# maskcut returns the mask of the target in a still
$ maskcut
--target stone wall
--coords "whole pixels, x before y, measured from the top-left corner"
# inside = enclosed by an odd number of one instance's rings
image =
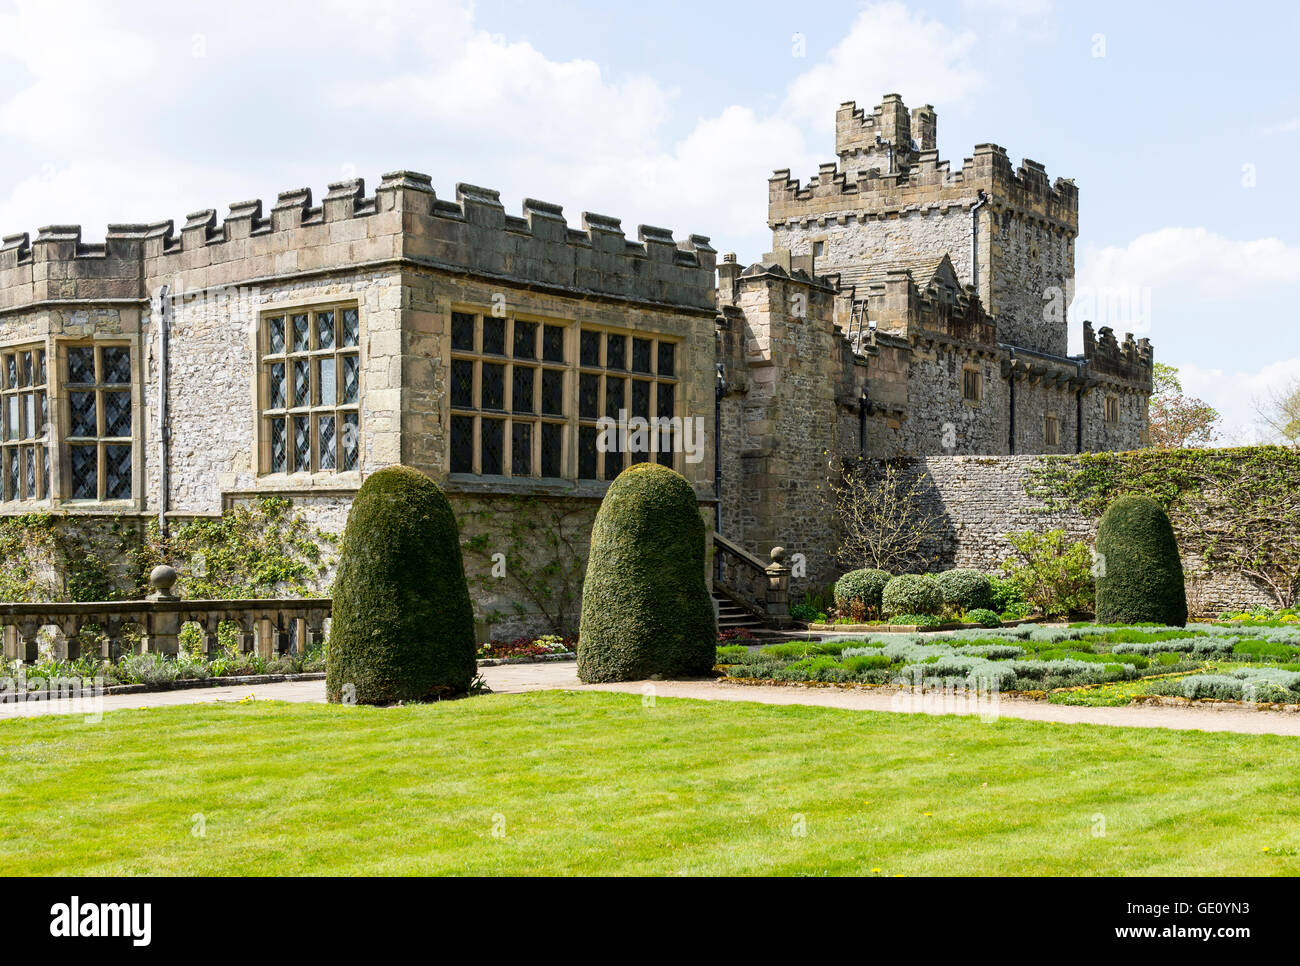
[[[1040,465],[1041,457],[928,456],[912,464],[913,471],[924,476],[928,491],[927,510],[938,516],[943,537],[928,551],[934,570],[961,566],[995,571],[1013,552],[1005,535],[1017,531],[1063,528],[1072,539],[1094,543],[1097,520],[1073,511],[1046,512],[1042,502],[1027,493],[1025,487],[1033,468]],[[1273,603],[1271,596],[1234,573],[1189,579],[1189,597],[1206,612]],[[1198,571],[1201,562],[1193,556],[1183,559],[1187,573]]]

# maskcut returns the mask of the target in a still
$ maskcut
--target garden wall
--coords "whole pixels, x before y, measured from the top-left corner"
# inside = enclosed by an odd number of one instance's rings
[[[941,537],[928,549],[937,569],[957,566],[993,570],[1014,552],[1004,534],[1026,530],[1064,529],[1072,539],[1094,543],[1098,517],[1075,506],[1051,507],[1041,496],[1030,494],[1035,482],[1034,472],[1051,462],[1079,465],[1074,458],[1034,456],[935,456],[914,460],[909,466],[926,481],[925,510],[938,516]],[[1184,554],[1184,567],[1188,574],[1189,605],[1194,612],[1207,613],[1233,608],[1275,604],[1272,595],[1238,573],[1225,570],[1198,576],[1203,562],[1194,554]]]

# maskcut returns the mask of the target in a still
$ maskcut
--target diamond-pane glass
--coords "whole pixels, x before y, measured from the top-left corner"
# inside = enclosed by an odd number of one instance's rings
[[[481,369],[480,408],[490,410],[502,410],[504,406],[504,366],[499,364],[483,363]]]
[[[658,375],[665,377],[672,377],[675,373],[675,348],[674,344],[661,342],[658,347]]]
[[[27,351],[22,354],[22,375],[23,385],[29,386],[33,385],[34,371],[34,365],[33,352]]]
[[[336,404],[336,396],[335,359],[332,355],[318,360],[317,384],[318,388],[318,405],[331,406]]]
[[[44,499],[49,498],[50,468],[50,453],[48,445],[41,448],[42,471],[39,498]]]
[[[473,391],[473,383],[474,363],[469,360],[453,359],[451,365],[451,406],[462,408],[474,408]]]
[[[561,424],[546,423],[542,425],[541,446],[541,476],[551,478],[557,478],[562,476],[562,450],[563,428]]]
[[[90,445],[75,445],[70,448],[72,498],[77,499],[97,499],[97,447]]]
[[[113,385],[126,385],[130,383],[130,356],[128,347],[122,346],[102,347],[101,352],[101,367],[102,383]]]
[[[18,368],[16,355],[8,353],[5,357],[5,388],[16,388],[18,384]]]
[[[286,471],[287,444],[286,435],[286,423],[284,418],[277,418],[270,421],[270,464],[271,472],[277,473]]]
[[[71,418],[70,435],[74,437],[96,437],[98,433],[96,415],[96,394],[92,392],[69,392],[69,399],[70,414]]]
[[[345,413],[343,417],[342,442],[342,470],[349,471],[357,469],[359,458],[359,421],[357,413]]]
[[[637,372],[646,373],[651,373],[651,349],[652,345],[651,340],[633,337],[633,348],[632,369]]]
[[[335,417],[331,415],[318,416],[318,450],[319,470],[332,470],[336,468],[336,444]]]
[[[25,448],[23,453],[25,485],[23,495],[26,500],[36,497],[37,469],[37,448]]]
[[[285,348],[285,321],[283,317],[268,318],[268,351],[272,354],[284,353]]]
[[[20,399],[18,395],[8,396],[6,408],[5,440],[16,440],[21,438],[20,415]]]
[[[595,367],[600,366],[600,333],[583,330],[580,335],[580,362],[582,366]]]
[[[342,357],[343,371],[343,385],[342,402],[346,404],[356,403],[359,397],[359,357],[355,355],[346,355]]]
[[[650,392],[651,382],[643,380],[633,380],[632,388],[630,414],[634,417],[648,418],[650,414]]]
[[[623,454],[615,448],[609,448],[604,453],[604,478],[607,480],[614,480],[623,469]]]
[[[468,352],[473,352],[475,348],[474,342],[475,330],[475,316],[464,313],[454,312],[452,316],[452,346],[453,350]]]
[[[516,320],[514,324],[513,339],[513,354],[514,358],[531,360],[536,358],[536,343],[537,323]]]
[[[126,392],[106,392],[101,395],[104,401],[105,417],[105,435],[109,437],[131,437],[131,413],[130,394]]]
[[[107,499],[125,499],[131,496],[131,447],[127,445],[108,445],[104,447],[105,461],[105,495]]]
[[[532,424],[525,422],[513,422],[512,427],[512,441],[511,474],[515,476],[530,476],[532,472]]]
[[[48,432],[49,424],[49,413],[48,394],[42,392],[39,397],[40,410],[39,425],[39,434],[43,436]]]
[[[305,417],[296,417],[292,419],[293,427],[293,443],[294,465],[295,471],[308,471],[311,467],[311,432],[309,420]]]
[[[316,316],[317,344],[316,348],[323,350],[333,348],[335,344],[335,316],[333,311],[319,312]]]
[[[306,359],[294,360],[293,406],[308,406],[310,402],[310,386],[309,363]]]
[[[513,411],[519,413],[532,413],[534,409],[534,384],[536,370],[530,367],[516,365],[513,370],[512,403]]]
[[[19,452],[17,448],[7,448],[5,452],[6,468],[6,487],[5,492],[7,499],[14,500],[21,498],[21,492],[19,488]]]
[[[92,347],[73,347],[68,350],[67,360],[68,378],[68,383],[86,385],[95,383],[94,362],[94,352]]]
[[[564,362],[564,328],[559,326],[545,325],[543,336],[543,357],[545,361],[560,363]]]
[[[466,416],[452,416],[451,423],[450,471],[454,473],[473,473],[473,432],[474,418]]]
[[[617,377],[606,377],[606,410],[605,415],[616,420],[624,406],[624,389],[625,379]]]
[[[543,370],[542,377],[542,390],[541,411],[546,414],[563,415],[563,370]]]
[[[483,346],[482,351],[486,354],[505,355],[505,319],[489,317],[483,317]]]
[[[626,339],[623,335],[611,335],[607,336],[606,363],[606,368],[613,369],[626,369]]]
[[[597,431],[594,426],[579,426],[578,473],[580,479],[596,479],[597,473],[596,451]]]
[[[37,350],[37,364],[38,372],[37,376],[39,385],[43,385],[47,382],[46,355],[44,350]]]
[[[661,383],[658,386],[658,403],[657,407],[658,411],[657,415],[661,417],[672,417],[674,414],[674,402],[675,388],[673,384]]]
[[[356,308],[342,310],[342,344],[347,347],[356,347],[359,343],[359,313]]]
[[[580,375],[579,382],[579,417],[586,419],[596,419],[599,415],[599,398],[600,376],[585,373]]]
[[[481,473],[487,475],[501,475],[503,471],[503,433],[504,421],[495,419],[483,419],[480,428],[481,438],[480,455]]]
[[[269,409],[280,409],[285,408],[285,363],[274,363],[270,366],[269,383]]]
[[[292,316],[293,340],[293,352],[305,352],[310,350],[310,338],[309,317],[305,314]]]

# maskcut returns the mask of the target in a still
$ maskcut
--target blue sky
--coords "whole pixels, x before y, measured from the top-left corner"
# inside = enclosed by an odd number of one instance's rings
[[[771,246],[765,220],[767,175],[778,167],[805,179],[833,155],[833,108],[847,98],[869,108],[887,91],[937,108],[940,153],[957,167],[977,142],[993,141],[1079,183],[1081,213],[1074,343],[1082,317],[1151,336],[1159,359],[1181,367],[1187,387],[1224,410],[1231,439],[1253,438],[1253,400],[1300,376],[1300,197],[1291,180],[1300,139],[1300,86],[1293,47],[1300,16],[1293,4],[1067,3],[1044,0],[790,4],[432,2],[223,3],[219,4],[0,2],[0,234],[80,222],[87,240],[99,239],[109,222],[156,221],[248,199],[360,175],[372,188],[382,173],[402,166],[428,172],[445,198],[461,180],[499,188],[510,211],[528,196],[563,204],[573,225],[585,209],[622,217],[630,235],[641,222],[712,236],[718,248],[752,261]]]

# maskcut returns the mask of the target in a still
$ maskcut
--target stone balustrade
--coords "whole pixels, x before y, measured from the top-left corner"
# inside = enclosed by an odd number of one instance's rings
[[[789,614],[789,582],[791,570],[784,562],[786,553],[782,547],[773,548],[770,555],[770,563],[766,563],[740,546],[714,532],[714,583],[716,588],[769,624],[778,627],[788,626],[791,622]]]
[[[214,600],[185,600],[171,593],[178,574],[166,565],[155,568],[149,579],[155,591],[141,601],[0,603],[0,623],[5,657],[33,664],[38,658],[38,636],[44,627],[57,627],[55,657],[74,661],[83,654],[81,633],[91,625],[99,630],[100,656],[115,661],[123,652],[124,631],[135,625],[142,634],[137,650],[144,653],[178,654],[181,626],[196,622],[204,638],[204,651],[209,658],[218,653],[218,626],[225,621],[238,625],[239,650],[271,657],[305,651],[324,640],[324,622],[331,614],[332,601],[327,598],[281,598]]]

